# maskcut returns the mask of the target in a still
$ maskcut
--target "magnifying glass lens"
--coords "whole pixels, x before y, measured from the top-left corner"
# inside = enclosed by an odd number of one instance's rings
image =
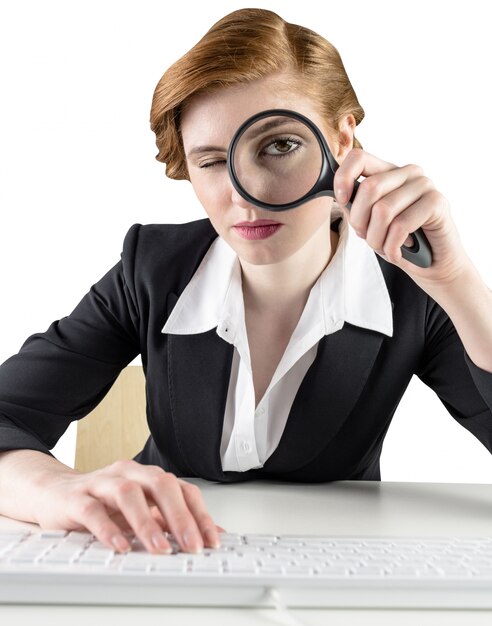
[[[309,127],[301,121],[287,116],[271,115],[255,121],[244,130],[236,145],[233,160],[234,167],[238,183],[252,198],[264,203],[275,205],[283,205],[299,200],[311,190],[319,178],[323,160],[319,141]]]

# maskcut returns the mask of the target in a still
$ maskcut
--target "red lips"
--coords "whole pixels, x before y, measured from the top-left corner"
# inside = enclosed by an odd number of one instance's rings
[[[241,222],[234,225],[237,227],[255,227],[273,225],[279,224],[279,223],[273,220],[261,219],[257,220],[248,222]]]
[[[235,232],[242,238],[248,240],[261,240],[269,238],[282,228],[283,224],[269,220],[255,220],[257,221],[243,222],[234,226]]]

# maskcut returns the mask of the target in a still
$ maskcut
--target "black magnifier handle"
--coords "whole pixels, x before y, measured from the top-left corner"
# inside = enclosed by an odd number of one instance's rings
[[[413,241],[412,246],[401,245],[401,249],[403,258],[416,265],[423,268],[426,268],[430,266],[432,262],[432,253],[431,248],[426,236],[421,228],[414,232],[409,234]],[[354,183],[354,188],[350,199],[345,206],[350,209],[355,198],[360,182],[356,180]]]

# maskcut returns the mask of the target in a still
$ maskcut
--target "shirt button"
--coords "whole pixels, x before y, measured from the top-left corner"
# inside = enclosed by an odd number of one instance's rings
[[[251,450],[251,446],[249,442],[245,440],[244,439],[241,443],[241,450],[245,453],[249,453]]]
[[[265,413],[265,409],[263,406],[261,407],[256,410],[256,414],[259,415],[263,415]]]

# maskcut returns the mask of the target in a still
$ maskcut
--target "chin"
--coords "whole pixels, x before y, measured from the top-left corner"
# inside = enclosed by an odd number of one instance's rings
[[[277,250],[259,249],[259,246],[256,250],[248,249],[235,250],[239,258],[251,265],[269,265],[281,263],[291,256],[292,254],[285,250]]]

